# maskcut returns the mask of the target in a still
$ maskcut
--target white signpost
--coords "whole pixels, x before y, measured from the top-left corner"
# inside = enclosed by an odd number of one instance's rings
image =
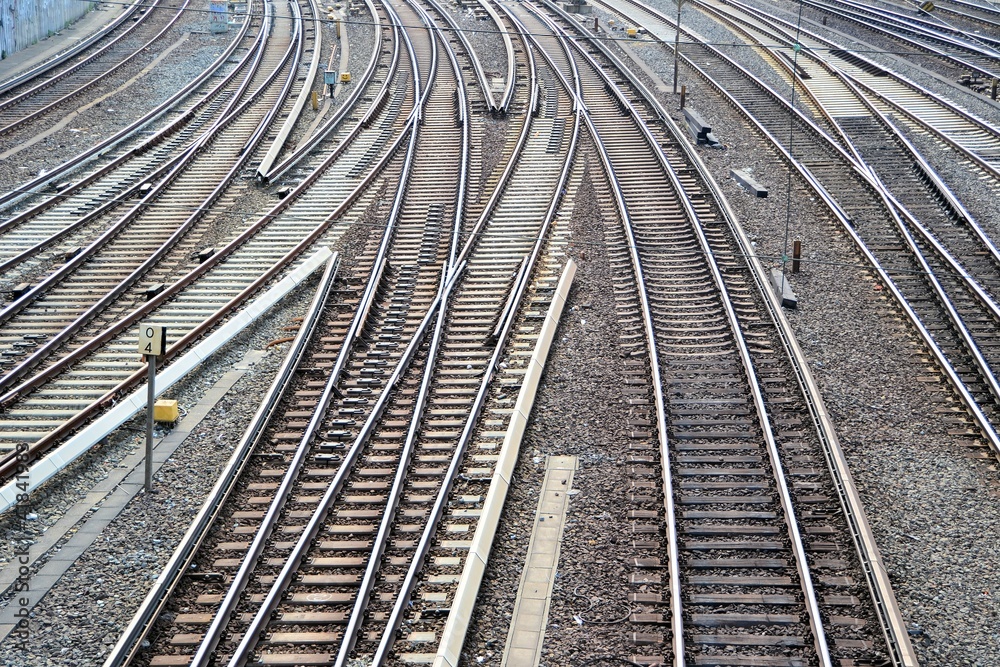
[[[145,356],[148,364],[146,444],[145,453],[145,489],[146,493],[152,492],[152,460],[155,390],[156,360],[165,353],[166,345],[166,327],[161,325],[141,324],[139,332],[138,345],[138,351]]]
[[[209,27],[211,33],[224,33],[228,31],[229,23],[229,14],[227,2],[223,1],[219,2],[212,0],[209,4]]]

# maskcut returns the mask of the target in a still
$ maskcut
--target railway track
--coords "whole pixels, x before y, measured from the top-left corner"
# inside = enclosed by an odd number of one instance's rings
[[[219,238],[208,257],[196,257],[195,267],[187,270],[192,252],[198,254],[206,245],[200,244],[178,253],[172,280],[161,293],[144,303],[145,294],[106,310],[102,320],[95,320],[99,333],[82,346],[66,347],[44,367],[7,392],[7,398],[15,404],[31,401],[36,389],[41,402],[45,403],[45,383],[52,382],[57,387],[67,382],[73,387],[73,377],[85,378],[88,371],[104,379],[98,384],[91,382],[87,393],[71,393],[75,400],[64,402],[60,421],[52,417],[46,424],[54,429],[34,439],[33,450],[39,455],[111,403],[141,378],[141,363],[128,361],[134,329],[140,318],[149,316],[171,321],[180,339],[169,354],[171,358],[277,273],[295,262],[297,257],[319,239],[336,240],[347,227],[335,224],[358,198],[377,196],[367,186],[385,169],[402,140],[413,95],[403,85],[393,92],[393,101],[355,125],[342,142],[313,173],[307,175],[279,204],[257,221],[238,229],[234,235]],[[213,209],[207,217],[224,216],[226,212]],[[393,77],[413,75],[389,73]]]
[[[0,312],[0,319],[7,331],[0,336],[10,341],[32,335],[36,345],[53,337],[48,349],[66,338],[66,331],[75,332],[113,305],[165,256],[179,250],[182,257],[191,257],[193,244],[200,245],[213,240],[207,232],[215,220],[201,213],[219,201],[228,185],[237,175],[259,136],[258,127],[274,114],[282,92],[282,70],[286,78],[295,67],[293,33],[275,30],[271,37],[262,39],[257,46],[255,74],[248,76],[217,122],[174,162],[144,198],[118,219],[109,216],[94,221],[93,238],[84,240],[88,244],[49,272],[24,270],[24,264],[14,274],[17,279],[29,280],[33,285]],[[19,373],[9,373],[5,379],[7,388],[27,370],[45,359],[37,352],[20,365]],[[10,344],[7,358],[12,361],[28,349]],[[272,33],[272,15],[265,18],[262,33]],[[194,237],[175,247],[189,233]],[[7,416],[18,419],[16,409]],[[29,432],[38,436],[42,430]]]
[[[266,32],[260,32],[261,22],[244,24],[241,36],[226,53],[227,58],[234,53],[241,40],[243,54],[240,63],[190,105],[177,104],[173,110],[167,110],[166,126],[150,137],[148,131],[132,131],[134,138],[108,159],[72,183],[66,182],[60,187],[50,187],[33,195],[12,198],[3,210],[9,215],[0,225],[3,249],[0,253],[0,269],[4,286],[10,291],[20,282],[34,283],[52,270],[58,258],[77,253],[89,245],[115,223],[113,216],[135,207],[135,199],[143,205],[154,197],[153,186],[170,177],[185,165],[241,103],[254,81],[250,74],[265,43]],[[49,259],[38,261],[38,256],[47,251],[53,253]],[[150,118],[137,127],[149,126]],[[257,35],[247,33],[252,25]]]
[[[1000,71],[998,64],[1000,53],[995,48],[999,44],[988,35],[978,40],[970,39],[968,35],[939,24],[932,24],[918,19],[883,10],[875,11],[859,3],[842,0],[805,0],[804,5],[836,16],[908,47],[932,54],[949,65],[961,67],[960,73],[973,73],[988,80],[997,76]]]
[[[790,46],[797,41],[804,49],[799,67],[805,67],[796,79],[798,84],[808,89],[816,96],[828,101],[830,113],[836,116],[849,116],[858,112],[851,105],[850,99],[856,97],[855,91],[843,91],[843,83],[836,79],[849,81],[867,96],[870,104],[906,127],[931,134],[952,147],[962,156],[976,164],[993,179],[1000,179],[1000,129],[977,117],[945,97],[934,94],[898,73],[886,69],[863,55],[844,50],[835,44],[779,18],[766,14],[743,3],[720,0],[716,2],[699,2],[701,7],[724,22],[775,35]],[[787,59],[775,56],[772,60],[791,82],[790,65]],[[733,7],[737,12],[725,11],[724,7]]]
[[[991,301],[975,295],[976,289],[938,247],[926,253],[897,206],[882,184],[871,179],[866,167],[857,164],[822,129],[798,111],[789,112],[789,104],[719,52],[705,45],[685,47],[698,50],[697,64],[688,61],[728,102],[754,124],[830,205],[848,233],[909,318],[966,405],[966,409],[995,453],[997,441],[994,419],[993,372],[982,351],[990,347],[988,335],[976,341],[974,328],[993,319]],[[790,112],[796,151],[792,156],[780,138],[788,134]],[[656,21],[667,22],[666,17],[658,16]],[[635,2],[629,8],[640,9]],[[964,315],[974,311],[979,315]]]
[[[144,373],[139,361],[128,361],[139,319],[178,328],[173,356],[310,248],[351,233],[367,240],[366,250],[345,269],[331,264],[314,309],[299,342],[305,348],[247,434],[243,475],[218,487],[198,534],[190,534],[107,664],[161,665],[410,664],[441,660],[432,645],[439,640],[497,460],[496,452],[539,320],[565,260],[565,218],[585,160],[597,176],[626,369],[621,420],[631,426],[629,522],[621,531],[633,536],[626,633],[637,663],[771,666],[916,664],[842,455],[759,265],[693,151],[675,136],[680,131],[609,52],[588,41],[578,23],[522,4],[497,6],[497,23],[531,40],[532,47],[509,41],[507,89],[496,97],[468,41],[443,37],[457,30],[440,4],[425,7],[396,1],[374,8],[377,50],[355,96],[307,145],[285,153],[279,166],[256,174],[286,198],[257,222],[211,237],[236,195],[206,192],[162,211],[194,210],[189,233],[159,254],[120,234],[106,251],[147,263],[112,301],[120,277],[96,288],[96,311],[66,328],[53,324],[49,343],[23,333],[41,308],[83,300],[79,292],[42,292],[0,317],[0,341],[31,361],[0,380],[6,445],[29,441],[36,457],[117,397]],[[976,357],[995,327],[982,293],[943,248],[976,249],[976,237],[949,233],[956,211],[935,209],[940,227],[921,238],[910,209],[934,196],[925,189],[898,199],[876,189],[889,168],[858,143],[869,129],[829,115],[821,120],[835,140],[800,116],[816,135],[789,160],[838,199],[828,201],[942,359],[990,428],[1000,394],[989,376],[992,356]],[[510,130],[503,155],[478,177],[471,157],[473,110],[502,116]],[[736,100],[767,98],[722,64],[698,55],[699,66],[721,75]],[[221,156],[213,153],[235,175],[255,166],[248,150]],[[970,271],[989,291],[997,287],[989,257]],[[787,111],[770,103],[754,107],[776,128]],[[239,132],[260,139],[267,121],[260,115]],[[90,341],[75,351],[66,342],[75,330]]]
[[[865,617],[874,608],[835,589],[839,582],[856,589],[852,533],[844,529],[859,508],[835,504],[837,482],[813,464],[828,458],[817,434],[801,427],[814,421],[808,414],[809,399],[794,391],[791,380],[800,373],[783,354],[779,331],[764,324],[770,320],[736,243],[686,154],[670,137],[648,135],[640,128],[661,126],[657,115],[642,115],[640,102],[609,94],[608,61],[593,61],[581,53],[582,89],[624,227],[612,265],[617,271],[619,286],[645,285],[646,294],[622,300],[618,312],[631,317],[636,334],[645,325],[649,355],[656,360],[650,380],[636,363],[634,395],[649,404],[647,442],[636,442],[634,488],[641,507],[632,513],[637,572],[633,584],[664,586],[657,594],[635,593],[629,599],[644,606],[632,618],[650,623],[652,631],[635,635],[637,643],[672,644],[675,663],[685,653],[696,664],[725,664],[737,652],[745,664],[831,664],[833,658],[875,660],[886,650],[897,660],[912,653],[899,619],[881,618],[891,646],[880,645],[879,631],[862,638]],[[664,180],[671,183],[682,198],[663,193],[663,202],[654,203]],[[664,655],[637,656],[648,664],[664,661]],[[870,587],[876,607],[885,589]],[[662,492],[663,513],[650,511]],[[667,559],[657,532],[666,530]],[[669,618],[671,633],[659,632]]]
[[[65,65],[73,67],[72,60],[86,60],[85,52],[109,37],[113,38],[115,31],[122,27],[126,22],[135,18],[135,14],[139,7],[137,2],[123,7],[118,16],[98,31],[81,40],[72,47],[61,52],[54,57],[34,67],[16,74],[0,81],[0,95],[6,95],[9,91],[14,91],[28,82],[39,77],[48,76],[57,76],[57,71]]]
[[[973,21],[990,26],[996,25],[996,21],[1000,16],[1000,10],[987,4],[982,4],[974,2],[967,2],[963,0],[947,0],[944,4],[937,7],[943,14],[971,19]]]
[[[134,7],[127,14],[136,18],[135,22],[121,20],[105,39],[107,43],[86,53],[78,60],[55,69],[29,72],[27,78],[5,85],[0,91],[0,138],[32,123],[31,131],[36,132],[38,123],[77,100],[80,95],[113,76],[118,71],[148,56],[150,49],[159,49],[171,32],[185,16],[188,2],[162,2],[158,0],[148,7]],[[3,139],[5,144],[12,139]]]
[[[980,350],[988,368],[981,372],[990,386],[998,361],[993,357],[991,341],[997,336],[1000,275],[1000,254],[993,242],[972,215],[968,212],[933,169],[876,104],[863,95],[854,81],[817,59],[810,58],[807,51],[801,64],[814,74],[800,86],[804,92],[852,152],[854,160],[877,176],[879,182],[891,195],[891,206],[897,208],[921,256],[937,258],[932,267],[957,311],[961,312],[975,342],[972,348]],[[774,38],[773,29],[756,23],[751,30],[763,39]],[[989,403],[989,399],[979,395],[976,400]],[[939,262],[951,266],[951,271],[944,269]],[[811,61],[824,69],[809,67]],[[788,38],[787,34],[778,33],[780,39]],[[978,309],[978,315],[969,315]]]
[[[253,52],[253,42],[259,35],[248,34],[252,23],[244,19],[231,42],[202,73],[136,120],[126,125],[109,137],[98,139],[96,144],[60,164],[38,172],[36,176],[15,184],[10,190],[0,194],[0,211],[11,217],[4,221],[4,227],[17,223],[13,220],[32,207],[44,209],[52,206],[98,179],[117,166],[147,151],[182,128],[191,115],[196,117],[203,106],[210,104],[248,62],[249,54]],[[3,153],[6,158],[12,157],[31,145],[31,139]],[[238,64],[235,68],[230,65],[231,57]],[[36,138],[45,136],[46,131],[38,134]]]
[[[394,588],[414,578],[409,574],[393,574],[411,561],[423,559],[415,540],[422,520],[426,521],[423,543],[437,521],[427,505],[443,508],[452,475],[442,477],[441,464],[451,461],[456,470],[476,415],[476,403],[481,403],[513,321],[514,306],[528,285],[528,277],[546,236],[543,228],[554,217],[555,205],[544,192],[558,191],[566,170],[551,167],[545,150],[535,152],[529,161],[508,168],[504,195],[496,194],[488,208],[493,214],[488,222],[484,215],[473,227],[462,255],[450,261],[456,276],[460,266],[467,266],[465,276],[456,285],[446,319],[439,319],[441,352],[434,355],[435,341],[425,353],[436,360],[412,367],[405,375],[396,367],[401,381],[378,379],[393,370],[395,358],[422,316],[425,330],[433,314],[411,313],[406,327],[401,319],[411,298],[417,309],[438,290],[433,264],[418,257],[418,264],[430,264],[420,282],[423,295],[403,296],[389,290],[370,311],[362,301],[357,312],[371,312],[377,317],[394,316],[400,326],[370,327],[373,332],[402,329],[403,341],[395,342],[399,334],[371,337],[362,350],[351,352],[366,360],[359,379],[348,379],[348,385],[361,382],[361,387],[347,387],[336,394],[351,400],[323,419],[321,412],[313,413],[312,422],[340,429],[334,439],[348,441],[359,426],[362,434],[344,455],[348,463],[363,456],[350,474],[346,462],[324,495],[338,501],[329,511],[321,535],[340,539],[322,542],[315,558],[304,557],[295,581],[308,584],[299,593],[299,582],[286,592],[279,617],[304,623],[323,617],[348,625],[342,637],[330,632],[307,632],[305,628],[280,628],[279,633],[291,646],[283,648],[273,632],[265,635],[259,660],[311,662],[334,659],[334,653],[306,653],[306,644],[341,643],[337,659],[342,662],[350,652],[355,636],[368,637],[355,650],[383,654],[392,644],[393,632],[385,632],[379,646],[371,638],[371,630],[358,629],[364,608],[369,605],[366,626],[400,614],[399,602],[396,610],[377,610],[379,606],[408,598]],[[517,104],[524,122],[520,140],[533,148],[559,146],[567,161],[570,138],[564,134],[558,114],[570,111],[567,97],[560,102],[549,98],[542,118],[533,122],[530,135],[526,120],[533,104],[525,99]],[[476,484],[495,455],[475,453],[471,465],[477,469],[471,480],[459,475],[460,485]],[[420,246],[401,236],[387,252],[409,254]],[[460,512],[452,512],[448,519],[474,517],[474,501],[466,500]],[[384,403],[376,397],[383,383],[402,388]],[[446,85],[430,102],[447,111],[449,96]],[[439,116],[444,136],[455,119],[452,112]],[[267,599],[261,594],[254,598],[266,605],[257,613],[256,620],[270,616]],[[389,531],[391,516],[410,517],[406,524]],[[541,176],[550,179],[550,189],[537,190]],[[477,451],[491,451],[496,441],[477,445]],[[534,98],[535,86],[520,84],[522,91]],[[413,276],[404,276],[404,292],[412,289]],[[549,268],[537,284],[551,284]],[[416,225],[421,238],[427,239],[426,225]],[[371,438],[362,454],[356,452],[371,432]],[[351,418],[330,422],[330,418],[349,413]],[[394,510],[381,508],[380,503],[400,504]],[[300,532],[293,526],[282,529],[293,536]],[[363,547],[371,552],[354,554],[349,550]],[[318,596],[309,585],[309,581],[321,587]],[[419,341],[409,340],[409,350],[415,350]],[[356,395],[367,392],[366,398],[350,398],[352,390]],[[352,422],[360,422],[371,409],[364,427]],[[433,251],[443,260],[443,247]],[[300,512],[299,525],[310,512]],[[439,234],[439,244],[451,235]],[[423,191],[415,181],[408,187]],[[437,594],[423,597],[427,601],[438,598]],[[382,569],[377,581],[370,577]],[[372,425],[379,412],[384,416]],[[354,605],[353,613],[342,612]],[[523,358],[515,365],[523,368]],[[517,378],[517,368],[509,372]],[[369,574],[361,579],[361,569]],[[203,609],[209,598],[202,598]],[[404,483],[404,471],[410,479]]]

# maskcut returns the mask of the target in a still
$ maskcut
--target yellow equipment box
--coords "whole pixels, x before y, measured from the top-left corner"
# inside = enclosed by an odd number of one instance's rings
[[[162,399],[155,401],[154,407],[154,420],[157,422],[175,422],[179,415],[178,401]]]
[[[627,28],[626,33],[628,38],[636,38],[637,36],[637,29],[635,28]]]

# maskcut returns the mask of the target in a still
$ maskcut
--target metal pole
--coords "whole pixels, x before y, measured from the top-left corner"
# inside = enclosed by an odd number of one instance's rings
[[[152,466],[155,389],[156,355],[147,355],[148,367],[147,417],[146,432],[145,463],[145,489],[146,493],[152,493]]]
[[[678,78],[679,45],[680,19],[682,0],[677,0],[677,16],[675,33],[674,52],[673,83],[673,94],[677,94]]]

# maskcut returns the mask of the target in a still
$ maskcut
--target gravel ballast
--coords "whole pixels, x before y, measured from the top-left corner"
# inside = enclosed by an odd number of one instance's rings
[[[997,464],[966,432],[969,421],[915,335],[869,272],[847,236],[797,179],[788,195],[787,171],[764,141],[690,72],[680,69],[690,104],[705,116],[726,148],[699,150],[766,263],[776,266],[793,238],[803,241],[803,272],[789,278],[800,302],[788,315],[820,385],[866,507],[922,665],[929,667],[986,667],[1000,663],[999,555],[991,543],[1000,519]],[[598,199],[585,163],[581,187],[574,192],[572,256],[580,266],[573,294],[551,353],[510,495],[466,646],[468,664],[499,664],[547,454],[575,454],[581,457],[552,605],[543,665],[575,665],[598,652],[626,657],[629,650],[615,625],[580,624],[573,618],[593,603],[590,617],[611,621],[626,612],[614,583],[626,576],[623,561],[631,551],[613,531],[625,509],[626,481],[615,474],[623,459],[623,443],[616,437],[621,369]],[[98,665],[186,528],[183,519],[194,515],[280,361],[282,348],[274,348],[248,373],[160,471],[157,483],[180,492],[138,497],[36,609],[37,629],[25,654],[8,639],[0,654],[10,665]],[[17,545],[37,538],[142,441],[142,424],[134,419],[100,448],[77,463],[63,481],[31,499],[36,519],[26,531],[9,517],[1,523],[5,537],[0,560],[9,562]],[[242,335],[198,374],[171,393],[183,406],[195,400],[249,350],[264,348],[304,307],[311,295],[310,282],[264,321]],[[1000,236],[995,184],[978,180],[938,143],[916,133],[913,138],[995,239]],[[80,131],[31,150],[30,164],[48,169],[94,139]],[[711,40],[734,42],[732,34],[685,6],[684,20]],[[668,50],[642,45],[641,57],[666,82],[672,75],[673,60]],[[752,198],[729,177],[730,169],[748,169],[770,191],[767,199]],[[501,70],[495,39],[474,38],[486,68]],[[205,35],[192,34],[196,62],[209,61],[218,46]],[[783,82],[756,56],[741,60],[780,91]],[[504,123],[491,121],[476,132],[493,147],[502,144]],[[6,160],[0,171],[0,186],[9,189],[26,178]],[[1000,119],[994,104],[965,100],[983,118]],[[940,87],[939,78],[909,69],[910,78]],[[661,98],[681,126],[684,122],[672,97]],[[491,172],[493,150],[484,150],[481,174]],[[359,50],[351,53],[351,69],[367,62]],[[164,96],[171,84],[165,76],[156,92]],[[674,5],[660,2],[660,10],[672,16]],[[192,75],[178,66],[177,83]],[[462,24],[486,25],[466,15]],[[121,115],[126,101],[110,106]]]

